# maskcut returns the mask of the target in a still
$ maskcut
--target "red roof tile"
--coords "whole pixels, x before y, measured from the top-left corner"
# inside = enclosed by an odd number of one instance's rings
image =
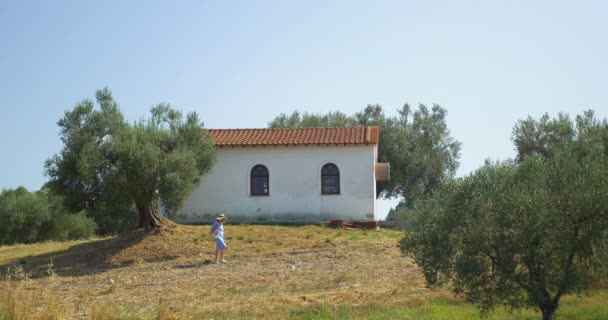
[[[207,131],[211,137],[214,145],[219,146],[273,145],[290,145],[313,144],[377,144],[379,140],[379,127],[360,126],[362,127],[342,127],[320,128],[300,128],[278,129],[208,129]]]

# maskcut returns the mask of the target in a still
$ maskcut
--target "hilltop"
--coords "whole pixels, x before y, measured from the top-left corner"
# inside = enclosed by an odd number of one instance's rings
[[[420,272],[411,259],[401,255],[396,243],[402,233],[391,230],[350,231],[313,226],[294,227],[276,226],[226,225],[226,233],[232,237],[228,241],[227,264],[212,264],[214,242],[207,237],[208,226],[188,226],[169,223],[166,227],[152,234],[134,231],[116,237],[81,241],[0,247],[0,263],[4,280],[0,281],[0,319],[59,319],[166,319],[317,318],[403,318],[420,319],[448,317],[462,319],[480,316],[473,307],[452,296],[446,289],[428,289]],[[608,301],[608,295],[602,293],[588,301],[590,310],[602,310],[602,305]],[[504,319],[512,317],[500,311],[490,319]],[[534,312],[523,313],[536,318]]]

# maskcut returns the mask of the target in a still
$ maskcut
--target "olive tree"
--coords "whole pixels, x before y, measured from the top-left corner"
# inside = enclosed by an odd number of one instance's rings
[[[157,228],[163,223],[158,211],[160,198],[167,209],[177,209],[206,172],[212,167],[214,160],[213,145],[196,113],[188,113],[184,119],[183,114],[166,104],[160,104],[151,108],[150,118],[130,123],[125,120],[108,88],[97,91],[96,96],[100,109],[95,111],[93,101],[87,99],[80,103],[71,111],[67,111],[58,124],[61,129],[60,135],[64,145],[60,153],[46,160],[45,171],[50,180],[47,186],[65,197],[67,204],[75,209],[85,209],[94,210],[102,205],[112,204],[110,208],[136,208],[138,219],[138,226],[147,229]]]
[[[567,114],[560,113],[556,118],[550,118],[548,114],[544,114],[538,120],[531,117],[518,121],[513,130],[513,135],[512,139],[515,145],[517,153],[517,159],[521,160],[530,155],[537,155],[547,159],[552,157],[555,152],[564,146],[568,145],[573,147],[577,153],[584,155],[590,151],[587,149],[601,147],[608,152],[608,124],[606,120],[600,121],[596,119],[593,110],[588,110],[581,115],[577,115],[573,121]]]
[[[515,161],[488,163],[468,176],[447,182],[431,197],[418,203],[414,215],[414,230],[401,239],[400,246],[404,254],[411,254],[422,270],[429,285],[444,283],[450,285],[455,293],[462,295],[485,311],[500,304],[515,308],[533,306],[541,311],[544,319],[552,319],[563,294],[582,292],[597,280],[606,280],[608,261],[601,258],[607,256],[608,224],[608,149],[602,137],[607,129],[606,122],[595,121],[592,117],[579,117],[576,125],[570,121],[562,121],[573,133],[568,141],[553,145],[550,153],[532,152]]]
[[[397,112],[397,116],[386,116],[381,105],[369,105],[361,111],[349,116],[339,111],[322,114],[301,113],[294,111],[291,115],[281,114],[268,123],[269,128],[335,127],[366,126],[379,126],[380,133],[379,150],[379,161],[391,163],[391,180],[377,183],[377,197],[392,197],[401,196],[409,207],[417,197],[431,193],[444,181],[453,177],[459,165],[458,161],[461,144],[452,137],[448,128],[446,119],[447,111],[439,105],[434,105],[430,108],[421,104],[413,111],[409,104],[404,104]]]

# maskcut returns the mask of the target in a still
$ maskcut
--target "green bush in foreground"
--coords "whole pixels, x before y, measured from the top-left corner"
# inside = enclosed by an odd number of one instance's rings
[[[578,118],[576,127],[563,116],[550,127],[553,131],[570,133],[546,153],[535,152],[522,156],[520,160],[487,164],[469,176],[447,183],[431,198],[419,203],[414,218],[414,230],[400,241],[403,253],[411,254],[424,273],[427,283],[432,285],[445,281],[450,284],[455,292],[486,311],[498,305],[506,305],[512,308],[535,307],[541,311],[544,319],[552,319],[562,297],[566,294],[582,292],[605,280],[608,269],[606,255],[608,236],[608,141],[608,123],[595,121],[592,112]],[[546,137],[545,133],[530,136]],[[555,131],[554,125],[563,127]]]

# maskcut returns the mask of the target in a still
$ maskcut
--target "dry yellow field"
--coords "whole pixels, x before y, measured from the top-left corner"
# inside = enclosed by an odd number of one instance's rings
[[[387,230],[353,231],[331,229],[315,226],[302,227],[226,225],[226,233],[232,238],[228,240],[227,263],[218,265],[210,262],[213,258],[214,242],[206,237],[208,226],[187,226],[171,224],[160,232],[146,236],[140,232],[133,232],[119,237],[77,242],[21,245],[0,248],[0,262],[4,274],[14,280],[3,280],[1,293],[6,305],[12,305],[17,310],[30,310],[30,317],[55,315],[60,318],[73,319],[110,319],[122,313],[128,318],[174,318],[178,319],[221,318],[286,318],[309,306],[321,304],[341,305],[422,303],[431,296],[445,293],[426,290],[422,277],[411,260],[401,256],[397,246],[400,232]],[[27,276],[15,269],[14,265],[22,266]]]
[[[228,238],[227,264],[211,264],[215,243],[207,237],[208,226],[186,226],[169,223],[164,229],[152,234],[135,231],[116,237],[91,240],[0,247],[0,320],[53,319],[273,319],[480,319],[479,313],[473,306],[453,297],[446,289],[427,289],[421,274],[411,259],[401,255],[397,246],[401,233],[393,230],[338,230],[315,226],[292,227],[272,226],[226,225]],[[601,291],[587,297],[566,296],[558,313],[561,319],[607,319],[608,292]],[[541,314],[534,310],[510,313],[500,309],[485,319],[538,319]]]

